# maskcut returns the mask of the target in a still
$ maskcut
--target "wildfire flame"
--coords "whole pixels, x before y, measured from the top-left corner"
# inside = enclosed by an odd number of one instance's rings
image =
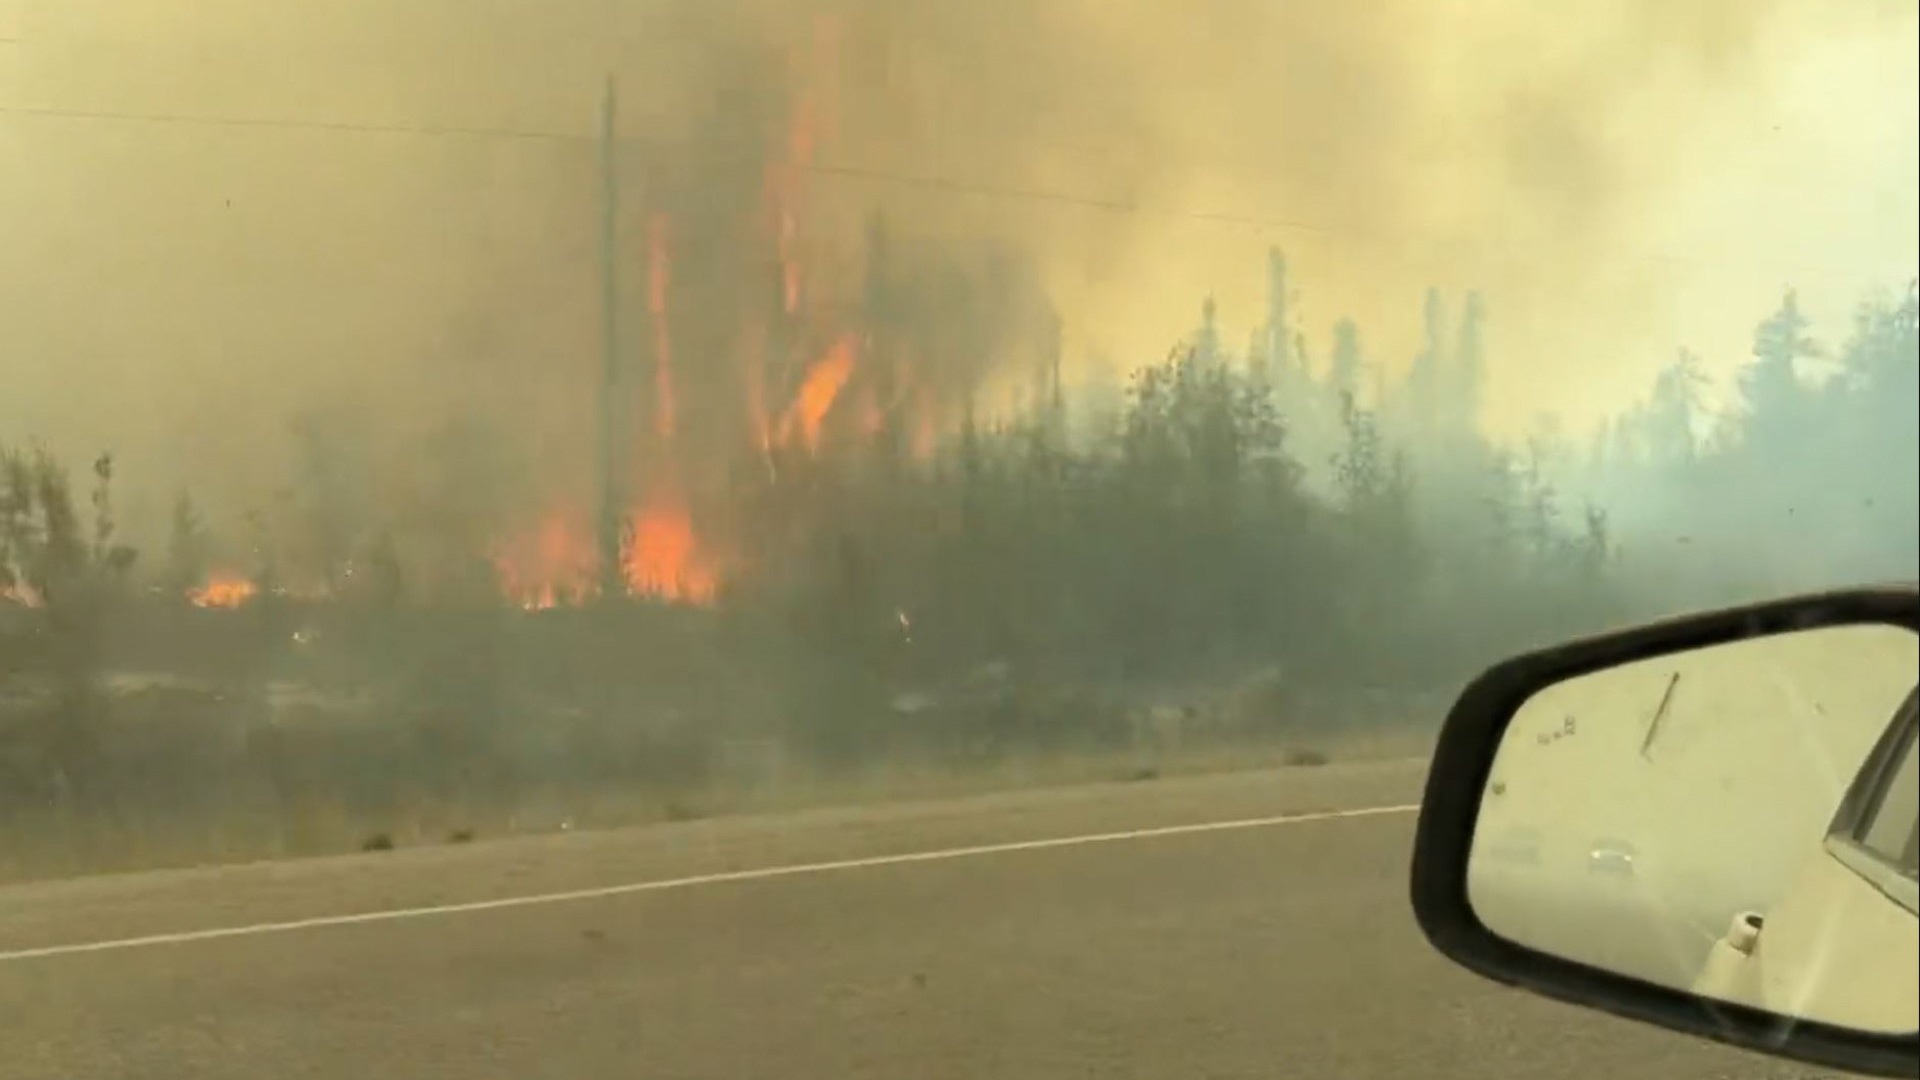
[[[807,170],[813,165],[822,136],[823,118],[832,116],[837,103],[828,95],[823,109],[821,89],[832,90],[830,74],[838,69],[839,26],[833,19],[822,17],[816,21],[810,50],[796,50],[789,63],[801,90],[792,104],[781,157],[771,164],[767,178],[781,275],[783,312],[789,316],[798,313],[803,299],[803,280],[798,248],[798,220],[802,181]]]
[[[793,316],[799,309],[802,297],[802,280],[798,246],[797,208],[803,171],[811,164],[814,145],[814,125],[812,103],[804,97],[796,103],[788,134],[787,157],[774,166],[770,182],[776,218],[776,243],[781,270],[783,313]]]
[[[696,246],[704,219],[671,216],[678,185],[663,182],[643,218],[646,324],[635,337],[651,351],[651,401],[641,402],[646,388],[611,404],[622,422],[608,426],[632,444],[613,448],[639,467],[622,471],[617,484],[636,497],[609,509],[624,527],[616,567],[604,561],[598,516],[578,500],[517,522],[512,533],[483,549],[491,562],[499,595],[529,611],[582,604],[609,590],[679,604],[711,604],[720,595],[723,576],[751,568],[741,536],[722,533],[717,545],[701,531],[722,520],[709,483],[737,462],[712,460],[713,446],[689,438],[715,411],[700,367],[720,351],[723,363],[743,363],[745,409],[752,428],[740,441],[754,440],[772,483],[779,483],[780,450],[813,453],[841,432],[901,438],[922,461],[932,456],[938,430],[932,390],[914,382],[898,341],[841,331],[853,323],[828,307],[839,284],[832,272],[815,275],[807,180],[819,157],[834,157],[839,28],[830,18],[820,20],[811,39],[792,50],[792,94],[774,120],[760,187],[744,192],[753,250],[742,255],[741,278],[754,284],[737,338],[706,334],[706,308],[674,310],[690,289],[704,285],[708,252]],[[216,573],[186,597],[198,608],[237,609],[255,599],[260,587],[243,574]],[[791,382],[794,369],[809,358],[797,387]],[[899,615],[903,634],[912,630],[905,613]]]
[[[632,594],[682,603],[710,604],[718,592],[718,577],[700,549],[690,516],[679,502],[668,499],[629,516],[631,539],[624,558],[623,575],[627,589]]]
[[[716,568],[700,544],[689,513],[681,500],[662,494],[629,512],[625,517],[626,535],[620,559],[620,582],[626,594],[683,604],[708,605],[718,596],[720,578]],[[598,562],[595,546],[570,515],[554,512],[545,518],[535,533],[524,542],[496,553],[493,560],[501,591],[523,610],[534,611],[582,605],[597,593],[594,569]]]
[[[246,576],[229,572],[215,572],[199,587],[190,591],[187,598],[196,607],[207,609],[237,609],[256,597],[258,589],[256,583]]]
[[[554,511],[544,517],[530,538],[510,551],[496,551],[493,560],[502,591],[515,603],[527,610],[542,610],[585,600],[591,591],[592,569],[595,561],[593,546],[569,514]]]
[[[855,370],[857,342],[850,334],[837,340],[827,353],[810,367],[793,401],[782,418],[779,433],[782,442],[790,442],[797,435],[810,451],[817,449],[822,425]]]
[[[21,581],[0,589],[0,601],[8,601],[24,607],[37,609],[44,607],[44,601],[38,592],[28,583]]]
[[[900,402],[878,402],[871,387],[852,387],[862,348],[859,334],[843,334],[808,366],[790,400],[782,400],[772,372],[786,370],[793,342],[819,338],[805,311],[814,305],[803,259],[802,207],[806,176],[831,128],[839,28],[829,19],[817,23],[812,41],[793,52],[795,93],[764,172],[759,230],[778,261],[778,311],[751,311],[736,343],[744,369],[745,407],[755,445],[776,482],[775,447],[818,452],[827,422],[843,396],[862,393],[860,421],[873,433]],[[650,439],[643,438],[630,449],[640,455],[634,490],[642,495],[626,507],[617,579],[626,594],[685,604],[711,604],[720,593],[722,563],[697,529],[692,506],[679,421],[679,392],[699,387],[678,385],[671,307],[676,220],[658,208],[645,217],[646,305],[653,366]],[[538,608],[578,602],[598,592],[602,567],[590,531],[569,529],[566,515],[555,515],[542,525],[536,538],[495,561],[503,590],[523,606]]]

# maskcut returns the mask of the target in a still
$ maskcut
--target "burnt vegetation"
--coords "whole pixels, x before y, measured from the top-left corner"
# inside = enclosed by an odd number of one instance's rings
[[[859,399],[827,399],[806,450],[757,447],[703,493],[705,540],[630,520],[621,557],[660,563],[618,595],[572,554],[565,588],[543,590],[500,556],[509,485],[483,430],[452,428],[422,453],[421,484],[398,510],[361,497],[367,462],[348,425],[309,415],[293,428],[293,472],[283,498],[222,533],[185,493],[174,499],[162,551],[137,551],[120,537],[112,457],[79,474],[30,445],[0,451],[0,872],[47,869],[22,852],[59,850],[74,869],[158,859],[385,847],[640,817],[688,820],[792,780],[1113,756],[1113,778],[1155,778],[1185,750],[1273,748],[1274,763],[1323,764],[1354,737],[1435,729],[1446,697],[1473,668],[1511,650],[1682,607],[1791,588],[1916,573],[1917,299],[1867,303],[1835,346],[1818,345],[1792,294],[1759,327],[1729,408],[1711,409],[1700,359],[1682,352],[1632,408],[1585,444],[1547,427],[1518,447],[1494,444],[1478,424],[1486,306],[1429,295],[1424,350],[1388,380],[1351,321],[1333,327],[1322,357],[1279,302],[1244,351],[1226,350],[1209,304],[1190,339],[1116,388],[1064,388],[1044,347],[1024,406],[989,417],[966,407],[931,439],[897,412],[832,427]],[[710,588],[679,588],[697,553],[673,547],[714,539]],[[1286,297],[1285,263],[1274,257],[1275,297]]]

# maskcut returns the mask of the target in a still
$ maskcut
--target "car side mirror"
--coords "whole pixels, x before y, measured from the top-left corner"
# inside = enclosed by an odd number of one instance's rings
[[[1920,592],[1904,587],[1823,594],[1680,618],[1526,654],[1496,665],[1469,685],[1445,721],[1428,778],[1413,858],[1412,906],[1426,936],[1441,953],[1483,976],[1564,1001],[1788,1059],[1885,1077],[1920,1074],[1920,921],[1914,857],[1917,817],[1915,686],[1920,673]]]

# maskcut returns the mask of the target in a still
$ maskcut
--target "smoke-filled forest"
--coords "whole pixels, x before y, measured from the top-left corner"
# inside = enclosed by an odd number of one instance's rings
[[[1511,7],[1216,5],[1219,18],[1066,4],[662,3],[573,11],[421,2],[289,9],[228,0],[160,7],[50,6],[6,32],[0,135],[35,167],[0,174],[0,684],[0,876],[434,842],[904,791],[1420,753],[1464,679],[1504,653],[1645,617],[1797,589],[1917,575],[1920,361],[1910,246],[1911,185],[1863,117],[1880,83],[1800,99],[1906,16],[1835,17],[1821,4],[1620,4],[1578,21]],[[1791,281],[1854,315],[1811,317]],[[1813,201],[1740,186],[1756,175]]]
[[[991,418],[962,409],[951,431],[917,427],[903,368],[887,366],[887,310],[903,300],[879,255],[858,329],[835,334],[716,484],[610,482],[627,509],[604,535],[564,514],[515,522],[486,463],[487,431],[451,430],[423,454],[425,519],[377,515],[364,500],[349,428],[306,416],[288,430],[298,472],[245,536],[215,535],[182,491],[163,548],[138,550],[117,535],[115,460],[76,469],[28,446],[7,450],[0,496],[5,802],[23,822],[79,813],[137,829],[249,814],[284,847],[318,808],[378,830],[440,820],[456,830],[611,793],[684,814],[719,790],[917,762],[962,770],[1033,757],[1112,754],[1149,763],[1175,746],[1280,747],[1310,763],[1358,733],[1431,731],[1447,692],[1499,654],[1640,617],[1793,588],[1916,575],[1917,294],[1866,302],[1852,325],[1823,337],[1787,293],[1757,324],[1730,408],[1712,412],[1699,357],[1680,351],[1633,408],[1585,437],[1547,425],[1518,447],[1491,442],[1475,422],[1491,306],[1477,295],[1424,297],[1425,345],[1399,379],[1385,378],[1353,321],[1310,336],[1288,316],[1297,287],[1274,251],[1268,318],[1242,349],[1227,345],[1209,302],[1197,302],[1194,332],[1112,389],[1063,387],[1041,348],[1024,406]],[[673,419],[662,412],[641,427],[658,445]]]

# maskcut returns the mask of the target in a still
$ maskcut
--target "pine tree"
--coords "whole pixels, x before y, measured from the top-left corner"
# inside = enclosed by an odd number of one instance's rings
[[[1195,336],[1193,348],[1193,359],[1203,366],[1212,367],[1220,362],[1221,354],[1217,304],[1212,295],[1203,300],[1201,324]]]
[[[1644,436],[1657,467],[1686,469],[1694,463],[1697,453],[1697,427],[1705,412],[1704,391],[1709,382],[1698,355],[1682,348],[1673,362],[1663,368],[1656,378],[1652,394],[1641,420]]]
[[[1405,385],[1409,425],[1421,450],[1430,449],[1433,438],[1442,430],[1445,411],[1443,389],[1446,359],[1444,303],[1437,287],[1426,290],[1423,308],[1424,344],[1410,366]]]
[[[1482,296],[1476,291],[1470,291],[1466,296],[1451,368],[1445,374],[1447,413],[1444,423],[1449,432],[1458,435],[1470,435],[1477,431],[1483,402],[1485,371],[1484,325],[1487,311]]]
[[[1362,377],[1366,366],[1362,354],[1357,324],[1350,318],[1343,318],[1333,326],[1333,342],[1329,365],[1329,380],[1336,400],[1347,399],[1349,409],[1360,394]]]
[[[1290,306],[1288,262],[1278,246],[1268,249],[1267,306],[1265,322],[1266,347],[1264,353],[1269,378],[1285,378],[1290,374],[1294,363],[1291,349],[1294,343]]]
[[[1745,430],[1750,450],[1764,458],[1772,459],[1791,453],[1792,434],[1800,428],[1809,396],[1800,380],[1799,361],[1820,356],[1819,345],[1808,336],[1809,322],[1800,309],[1796,290],[1788,289],[1778,309],[1755,329],[1751,363],[1741,374],[1740,385],[1746,408]]]

